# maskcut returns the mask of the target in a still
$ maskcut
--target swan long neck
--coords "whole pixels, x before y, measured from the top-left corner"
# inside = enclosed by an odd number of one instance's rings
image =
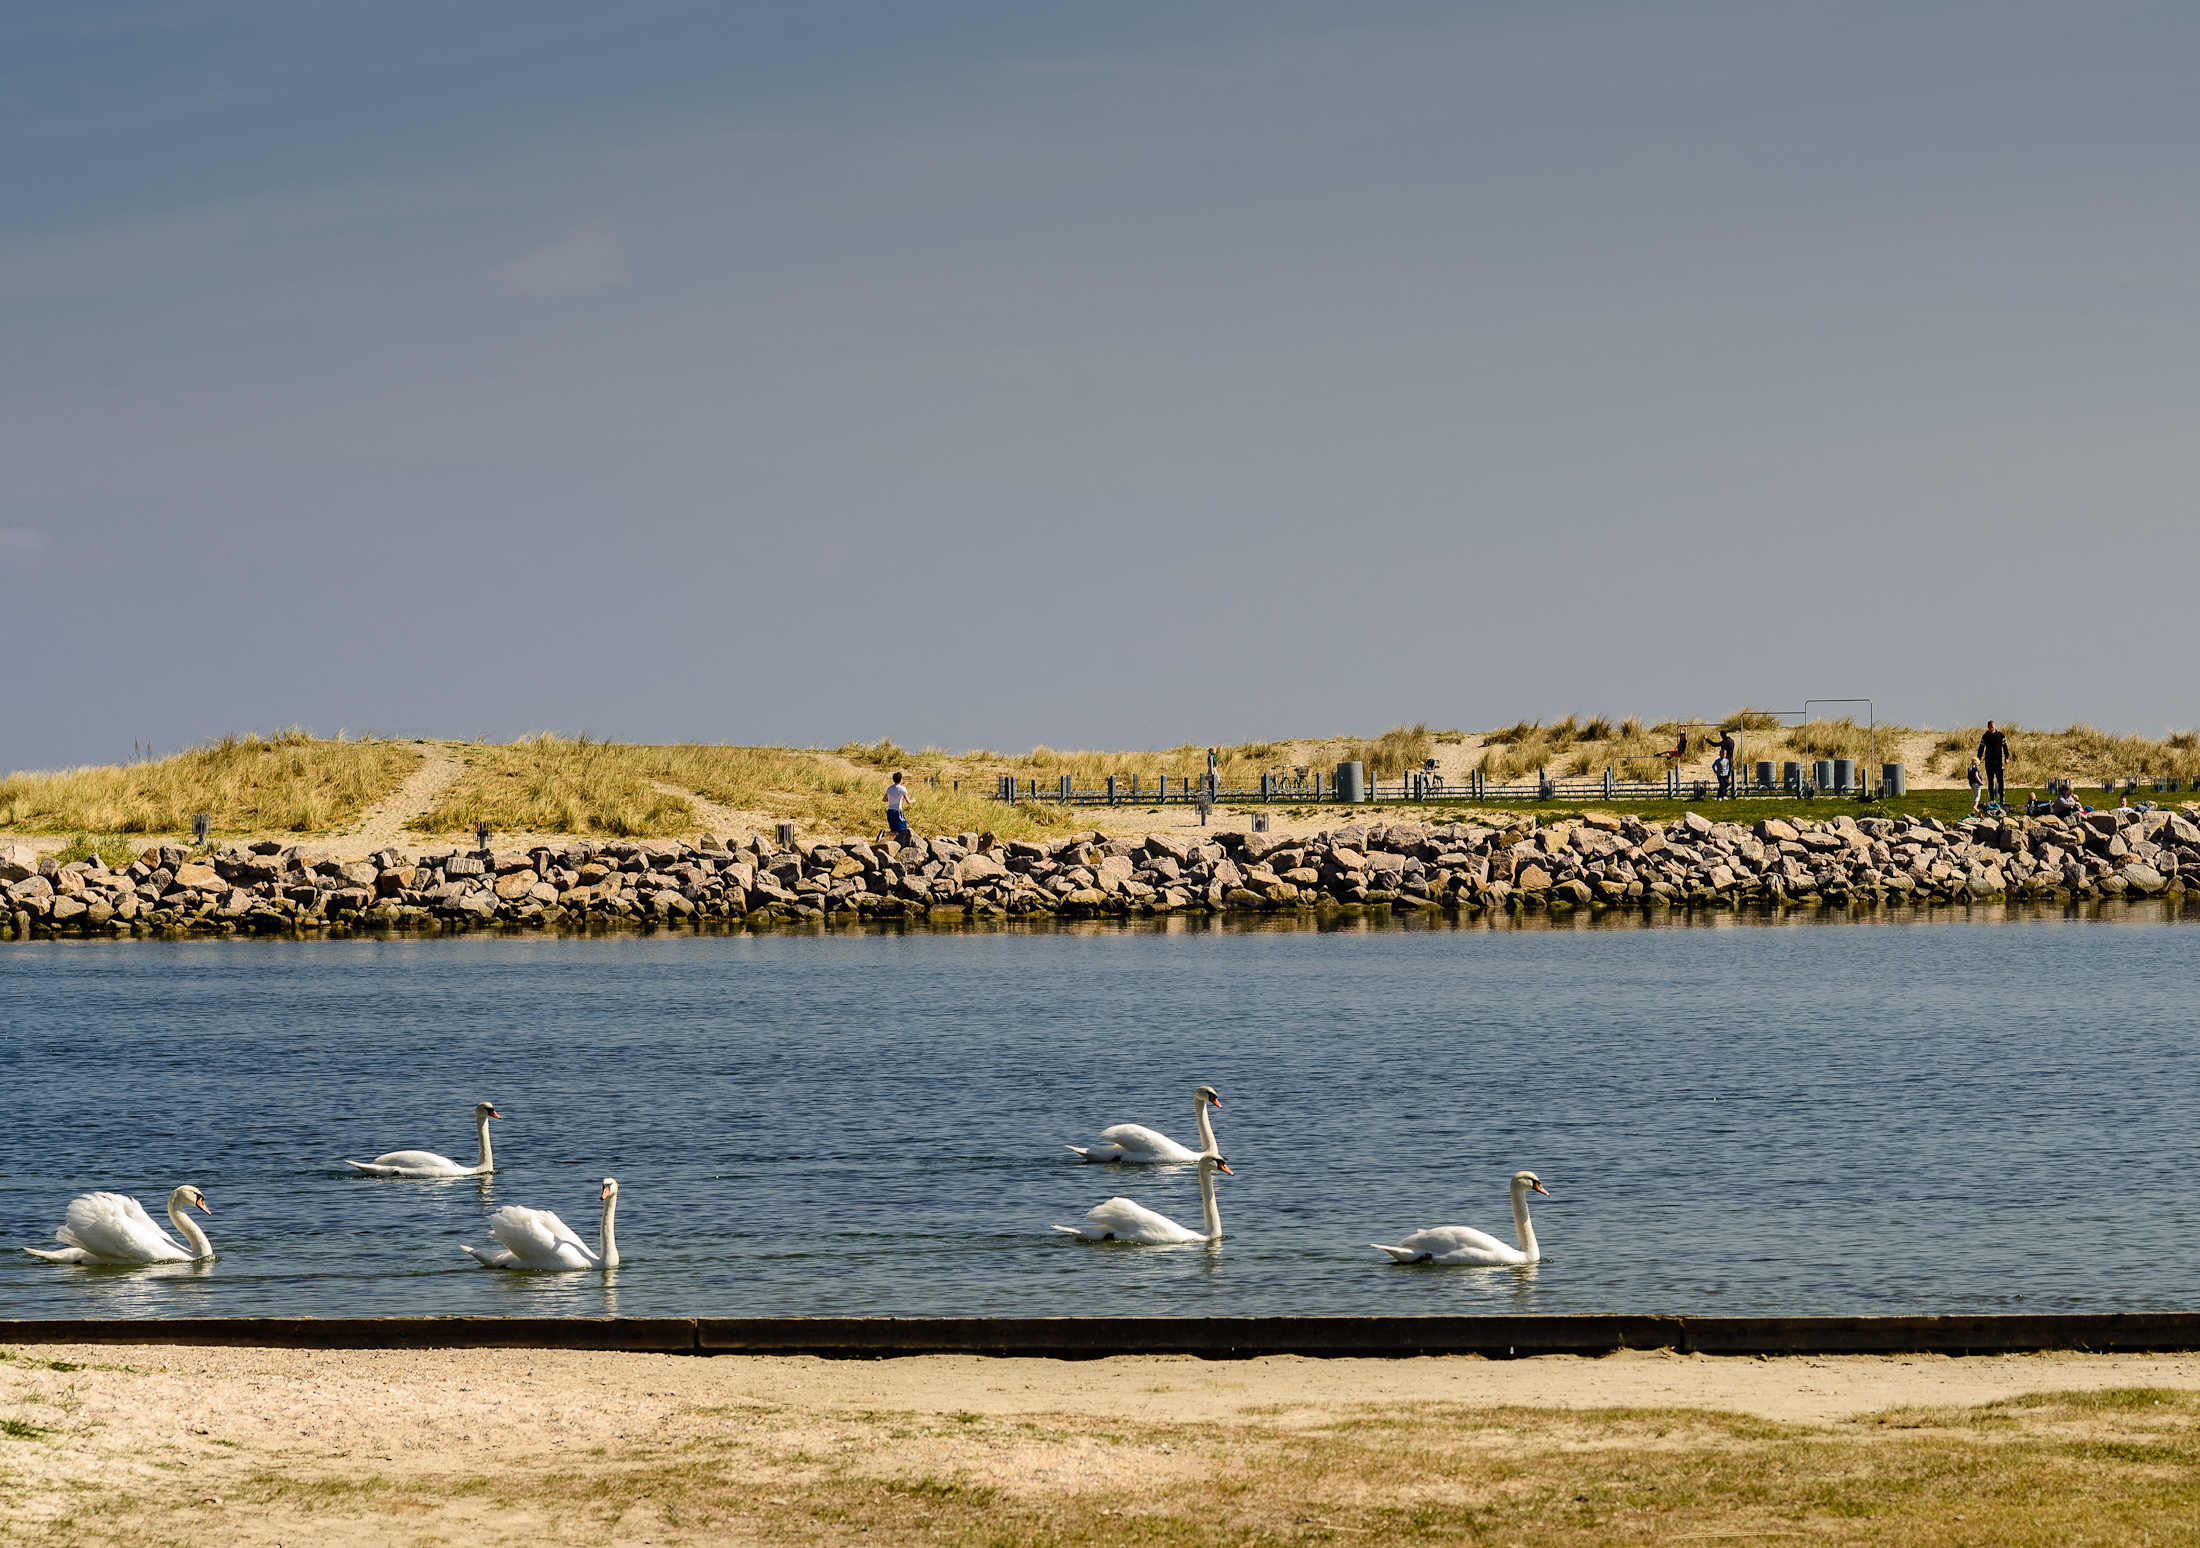
[[[1218,1149],[1212,1129],[1208,1102],[1203,1098],[1195,1098],[1195,1106],[1197,1127],[1201,1143],[1200,1148],[1202,1152],[1213,1152]]]
[[[1212,1164],[1201,1164],[1199,1171],[1205,1233],[1210,1242],[1220,1241],[1222,1235],[1215,1179],[1215,1170]]]
[[[1519,1247],[1525,1259],[1531,1262],[1538,1261],[1540,1254],[1527,1202],[1527,1184],[1515,1180],[1511,1190],[1512,1207]]]
[[[188,1213],[188,1206],[180,1197],[172,1195],[168,1205],[168,1217],[191,1250],[194,1259],[206,1259],[215,1256],[210,1240]]]
[[[602,1267],[616,1267],[620,1260],[615,1241],[614,1222],[617,1194],[613,1193],[603,1201],[600,1234]]]
[[[490,1115],[484,1113],[477,1115],[478,1158],[476,1170],[483,1173],[494,1171],[490,1123]]]

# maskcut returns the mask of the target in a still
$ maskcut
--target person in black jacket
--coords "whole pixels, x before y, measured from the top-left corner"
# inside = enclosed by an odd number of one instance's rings
[[[2004,769],[2007,757],[2007,744],[2005,736],[1997,730],[1994,720],[1989,721],[1975,754],[1984,767],[1989,800],[2001,801],[2005,797]]]

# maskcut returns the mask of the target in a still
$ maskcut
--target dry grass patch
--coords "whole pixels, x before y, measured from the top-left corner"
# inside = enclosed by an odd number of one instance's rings
[[[2188,783],[2200,779],[2200,737],[2191,732],[2173,733],[2160,743],[2138,736],[2117,736],[2081,722],[2056,731],[2001,724],[2009,745],[2010,761],[2005,770],[2010,786],[2039,786],[2051,779],[2069,778],[2081,785],[2096,785],[2120,777],[2176,777]],[[1985,728],[1978,726],[1949,732],[1937,738],[1927,764],[1929,771],[1959,773],[1966,770]]]
[[[15,773],[0,781],[0,827],[38,833],[170,834],[190,831],[194,814],[205,811],[217,833],[320,832],[357,820],[368,807],[392,793],[423,757],[414,744],[376,740],[320,739],[294,727],[263,737],[254,733],[235,735],[157,761],[52,773]]]
[[[1660,755],[1673,746],[1684,727],[1679,723],[1664,723],[1646,728],[1638,716],[1615,722],[1605,715],[1585,720],[1571,714],[1547,726],[1538,721],[1524,721],[1490,734],[1479,768],[1489,779],[1506,783],[1545,768],[1558,777],[1580,778],[1613,766],[1621,779],[1644,781],[1662,779],[1666,765]],[[1701,735],[1701,727],[1688,727],[1692,734]]]
[[[474,744],[458,750],[463,768],[430,809],[406,825],[422,833],[467,832],[483,821],[499,832],[550,832],[618,838],[672,837],[695,826],[694,811],[686,800],[655,790],[628,747],[543,734],[506,745]]]

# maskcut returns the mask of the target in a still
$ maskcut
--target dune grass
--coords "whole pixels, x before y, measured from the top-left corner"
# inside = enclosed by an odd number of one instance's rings
[[[409,829],[428,834],[469,831],[483,821],[498,832],[546,832],[605,838],[669,837],[695,828],[697,822],[688,800],[653,789],[635,756],[636,748],[538,734],[509,744],[470,744],[456,750],[463,766],[429,810],[407,824]]]
[[[2010,786],[2039,784],[2050,778],[2071,778],[2084,785],[2119,777],[2177,777],[2188,785],[2200,777],[2200,735],[2190,731],[2173,733],[2160,742],[2137,736],[2118,736],[2081,722],[2054,732],[2002,723],[2011,757],[2006,773]],[[1984,731],[1983,725],[1948,732],[1937,739],[1927,764],[1929,770],[1959,775],[1966,769]]]
[[[2108,1544],[2200,1542],[2200,1400],[2174,1389],[2039,1394],[1973,1408],[1895,1410],[1829,1426],[1790,1424],[1698,1409],[1561,1409],[1421,1403],[1188,1424],[969,1415],[837,1415],[830,1437],[788,1433],[788,1415],[760,1409],[714,1411],[716,1433],[675,1444],[639,1445],[623,1456],[563,1459],[551,1467],[398,1482],[375,1476],[315,1477],[296,1465],[256,1474],[242,1488],[257,1509],[336,1524],[359,1511],[400,1512],[418,1524],[473,1501],[520,1500],[574,1524],[624,1525],[665,1542],[937,1542],[1062,1548],[1399,1540],[1546,1545],[1800,1539],[1846,1544]]]
[[[1556,777],[1581,777],[1614,766],[1620,778],[1636,781],[1662,779],[1665,765],[1659,754],[1673,746],[1681,728],[1676,722],[1646,728],[1638,716],[1617,723],[1602,715],[1584,720],[1572,714],[1545,726],[1541,721],[1525,721],[1491,734],[1478,767],[1493,782],[1512,782],[1539,770],[1548,770]]]
[[[1616,723],[1607,716],[1567,716],[1553,722],[1525,721],[1489,734],[1479,767],[1492,781],[1513,782],[1542,769],[1559,778],[1591,776],[1611,766],[1622,780],[1662,780],[1668,763],[1663,756],[1686,733],[1693,763],[1704,744],[1726,729],[1742,733],[1743,763],[1853,759],[1862,767],[1874,756],[1892,762],[1899,742],[1930,733],[1935,741],[1924,768],[1911,774],[1960,776],[1984,733],[1984,725],[1931,733],[1895,724],[1861,725],[1852,717],[1818,719],[1799,726],[1785,726],[1767,712],[1746,707],[1715,721],[1664,721],[1646,727],[1636,716]],[[2108,734],[2081,722],[2057,731],[2003,723],[2011,755],[2006,777],[2012,789],[2064,778],[2096,788],[2111,777],[2176,777],[2189,784],[2200,777],[2200,732],[2176,732],[2161,740]]]
[[[52,857],[57,863],[64,864],[87,859],[96,853],[107,868],[120,870],[152,848],[144,835],[78,833],[61,849],[54,852]]]
[[[392,793],[422,757],[414,744],[372,739],[321,739],[293,726],[264,737],[254,733],[235,735],[156,761],[46,773],[13,773],[0,782],[0,827],[26,833],[177,834],[190,832],[194,813],[208,813],[215,832],[323,832],[357,819],[368,806]]]
[[[1165,775],[1175,789],[1205,773],[1207,749],[1188,746],[1155,752],[1059,751],[1041,746],[1023,755],[907,749],[885,741],[826,750],[714,744],[631,745],[539,734],[508,745],[475,744],[455,749],[464,765],[461,775],[410,828],[425,833],[465,832],[481,821],[500,831],[564,832],[607,837],[663,838],[695,833],[704,823],[687,800],[652,788],[664,785],[748,816],[755,826],[791,819],[805,834],[853,835],[876,831],[883,824],[883,794],[893,771],[904,772],[912,792],[911,819],[922,833],[993,832],[1004,838],[1041,837],[1108,824],[1137,808],[1127,799],[1132,777],[1149,793]],[[1003,775],[1052,793],[1066,773],[1079,789],[1099,788],[1115,776],[1127,798],[1121,808],[1067,808],[1042,802],[1007,805],[993,799]],[[1217,749],[1224,784],[1257,783],[1260,773],[1284,771],[1282,744],[1252,743]],[[1409,753],[1426,730],[1404,735]]]
[[[1150,751],[1037,748],[1020,754],[909,749],[885,740],[826,749],[714,744],[630,745],[544,733],[506,744],[444,744],[461,765],[459,776],[409,827],[418,834],[465,834],[484,821],[497,831],[647,839],[694,835],[708,826],[689,796],[732,810],[716,824],[752,833],[791,819],[804,834],[842,836],[878,831],[887,776],[899,768],[909,776],[918,831],[1042,838],[1089,827],[1134,829],[1148,809],[1128,798],[1133,779],[1144,796],[1165,776],[1174,790],[1205,775],[1208,749],[1192,744]],[[405,742],[314,738],[296,727],[267,736],[237,735],[155,762],[11,776],[0,782],[0,832],[79,835],[102,854],[145,847],[132,836],[187,834],[193,812],[210,812],[216,836],[326,834],[350,824],[419,766],[420,746]],[[1592,777],[1611,766],[1627,780],[1662,781],[1667,751],[1685,731],[1693,764],[1718,728],[1742,730],[1745,762],[1869,757],[1870,731],[1845,718],[1783,728],[1768,712],[1745,707],[1715,722],[1576,716],[1520,723],[1486,735],[1478,766],[1494,781],[1515,782],[1545,768],[1559,778]],[[2200,781],[2200,733],[2180,732],[2161,740],[2115,736],[2081,724],[2054,731],[2010,726],[2012,793],[2067,776],[2088,790],[2122,776]],[[1236,743],[1216,749],[1223,785],[1251,789],[1267,773],[1295,790],[1301,767],[1327,781],[1336,762],[1358,759],[1375,778],[1391,781],[1466,740],[1466,732],[1432,731],[1424,721],[1370,738],[1332,737]],[[1884,762],[1905,738],[1932,737],[1926,772],[1958,775],[1978,741],[1978,728],[1932,733],[1881,725],[1876,749]],[[1121,806],[1064,808],[1044,800],[1008,806],[992,799],[1004,775],[1049,796],[1067,775],[1078,790],[1102,789],[1113,776],[1124,798]]]

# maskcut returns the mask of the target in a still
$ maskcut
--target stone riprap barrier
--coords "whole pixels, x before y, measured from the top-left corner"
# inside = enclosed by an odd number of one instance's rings
[[[2012,817],[1946,826],[1931,818],[1870,817],[1731,825],[1692,811],[1665,823],[1597,812],[1548,824],[1350,824],[1309,837],[1233,832],[1115,837],[1089,831],[1043,844],[968,833],[896,849],[862,842],[724,843],[576,842],[502,853],[387,849],[353,860],[315,859],[272,839],[206,853],[161,846],[119,871],[92,860],[60,864],[19,847],[0,853],[1,924],[12,937],[191,931],[295,931],[331,928],[428,929],[961,916],[1128,916],[1190,911],[1284,911],[1368,907],[1463,910],[1756,907],[2002,899],[2056,900],[2181,894],[2200,873],[2200,827],[2189,812],[2109,811],[2073,819]]]

